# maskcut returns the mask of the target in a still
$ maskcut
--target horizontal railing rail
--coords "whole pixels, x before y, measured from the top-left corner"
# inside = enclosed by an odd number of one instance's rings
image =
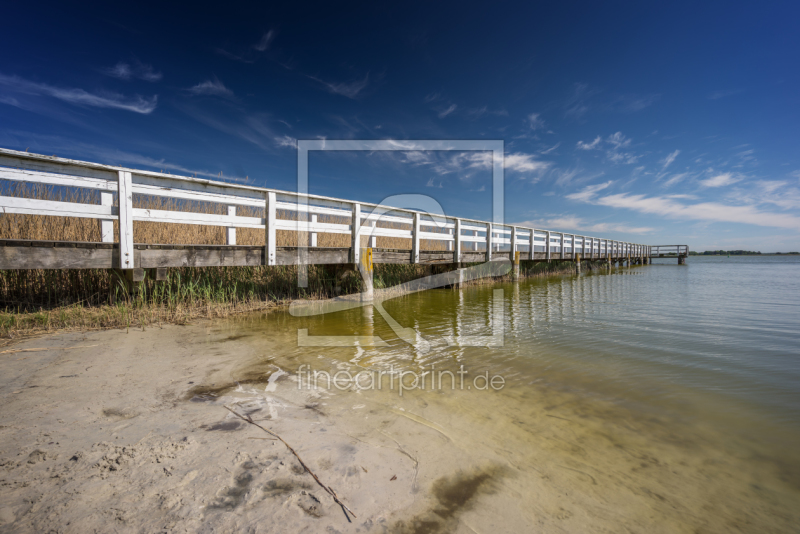
[[[298,246],[316,248],[318,233],[350,235],[351,261],[358,263],[362,237],[368,238],[368,246],[375,248],[377,237],[405,238],[411,240],[412,262],[419,263],[420,243],[424,240],[444,242],[454,256],[454,262],[461,262],[461,252],[483,252],[488,262],[494,253],[528,250],[531,260],[537,254],[543,255],[542,259],[574,259],[574,254],[581,254],[584,259],[594,259],[649,256],[654,253],[648,245],[555,231],[448,216],[438,216],[415,210],[309,194],[303,195],[292,192],[113,166],[29,153],[0,148],[0,180],[99,191],[99,204],[45,200],[15,196],[0,196],[0,213],[90,218],[99,219],[101,240],[105,243],[119,242],[119,269],[134,268],[133,222],[141,221],[226,227],[226,245],[236,245],[236,228],[261,229],[265,231],[265,264],[276,265],[276,230],[286,230],[307,235],[308,242]],[[134,194],[190,202],[213,203],[227,206],[225,214],[203,213],[176,210],[135,208],[132,203]],[[240,208],[263,210],[263,216],[236,214]],[[278,218],[278,212],[292,212],[294,219]],[[319,216],[325,217],[336,222],[321,222]],[[403,228],[377,226],[392,223]],[[114,235],[114,222],[118,223],[117,236]]]
[[[650,247],[650,257],[667,256],[688,256],[688,245],[654,245]]]

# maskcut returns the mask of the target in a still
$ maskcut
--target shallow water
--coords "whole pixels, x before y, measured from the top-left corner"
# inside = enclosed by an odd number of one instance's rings
[[[400,326],[415,329],[419,337],[413,346],[397,337],[383,316],[371,306],[311,317],[293,317],[286,311],[233,320],[225,327],[262,353],[261,363],[236,378],[262,383],[272,392],[281,381],[268,382],[269,370],[326,372],[397,371],[431,372],[424,387],[403,391],[384,374],[381,389],[331,388],[319,391],[320,409],[362,430],[359,440],[387,435],[419,462],[415,488],[423,497],[416,519],[397,528],[418,532],[524,529],[531,526],[568,531],[726,532],[784,532],[796,529],[800,496],[800,257],[691,257],[685,267],[666,259],[661,264],[450,290],[433,290],[384,301],[383,308]],[[388,346],[298,346],[298,329],[307,328],[312,343],[322,335],[381,336]],[[462,346],[447,340],[455,336],[488,335],[501,323],[503,335],[488,346]],[[442,371],[455,371],[465,369],[464,389],[445,378],[443,387],[431,387],[431,377]],[[474,377],[486,373],[504,378],[503,388],[493,389]]]

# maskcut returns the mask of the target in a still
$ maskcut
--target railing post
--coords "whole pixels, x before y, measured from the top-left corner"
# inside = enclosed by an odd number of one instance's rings
[[[420,213],[415,212],[413,216],[412,241],[412,261],[415,265],[420,263]]]
[[[276,265],[276,192],[267,192],[265,196],[265,265]]]
[[[118,171],[119,222],[119,237],[120,269],[134,269],[134,259],[133,223],[132,214],[132,177],[130,172]]]
[[[492,261],[492,238],[493,228],[492,223],[486,223],[486,261]]]
[[[546,231],[546,260],[549,262],[551,258],[551,233],[550,231]]]
[[[560,259],[563,260],[565,259],[565,234],[562,232],[560,235]]]
[[[360,203],[353,203],[351,223],[351,259],[353,263],[358,265],[360,262],[361,240],[361,208]]]
[[[236,227],[226,227],[226,245],[236,245]],[[236,207],[229,205],[227,208],[227,215],[231,217],[236,216]]]
[[[101,242],[108,243],[114,243],[113,228],[113,219],[100,219],[100,226]],[[100,204],[103,206],[113,206],[113,193],[102,191],[100,194]]]
[[[476,241],[472,241],[471,245],[471,250],[473,251],[477,251],[478,249],[478,242]],[[473,230],[472,233],[473,237],[478,237],[479,233],[479,231],[477,230]]]
[[[534,247],[535,239],[534,241],[535,235],[535,229],[531,229],[530,232],[530,245],[529,260],[534,260]]]
[[[310,235],[310,247],[317,247],[317,232],[311,230]],[[318,215],[316,214],[311,214],[310,220],[311,219],[311,224],[319,222],[318,221]]]
[[[449,251],[453,251],[454,249],[454,242],[452,241],[447,241],[447,250]],[[454,234],[454,229],[448,228],[446,230],[448,235],[453,236]]]
[[[454,262],[460,265],[461,261],[461,219],[455,219],[455,231],[454,258]]]

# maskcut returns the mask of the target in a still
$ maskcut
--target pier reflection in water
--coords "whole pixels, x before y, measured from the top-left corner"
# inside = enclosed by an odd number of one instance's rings
[[[296,318],[282,312],[236,320],[227,327],[254,332],[253,345],[270,364],[294,373],[304,364],[320,371],[352,370],[456,371],[463,366],[470,378],[486,372],[504,377],[503,389],[457,388],[408,390],[402,396],[390,389],[319,391],[329,413],[361,429],[360,439],[395,439],[419,458],[419,488],[424,491],[449,474],[490,469],[498,483],[481,498],[471,521],[501,512],[508,525],[522,528],[544,518],[561,517],[572,526],[642,529],[649,531],[790,531],[798,524],[797,503],[800,497],[800,459],[796,445],[800,436],[800,275],[800,262],[795,260],[741,259],[734,262],[691,258],[689,266],[658,265],[449,290],[434,290],[383,301],[384,310],[403,327],[415,329],[421,337],[412,345],[396,337],[384,318],[369,305],[326,315]],[[307,328],[310,335],[379,335],[387,344],[381,347],[297,347],[297,328]],[[452,341],[467,336],[490,336],[497,311],[502,311],[503,340],[486,346],[462,346]],[[355,396],[366,411],[352,409]]]

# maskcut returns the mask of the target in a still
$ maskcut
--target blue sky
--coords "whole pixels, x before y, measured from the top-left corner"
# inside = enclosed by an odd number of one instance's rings
[[[4,6],[5,26],[0,39],[0,143],[2,147],[182,174],[237,180],[289,190],[296,188],[295,139],[502,139],[506,148],[506,221],[644,243],[688,243],[694,249],[800,250],[800,31],[800,3],[640,3],[604,2],[401,4],[341,7],[331,4],[173,5],[134,3],[99,9],[30,2]],[[312,193],[377,202],[389,195],[420,192],[435,197],[450,215],[490,219],[491,174],[485,153],[316,153],[310,159],[310,188]]]

